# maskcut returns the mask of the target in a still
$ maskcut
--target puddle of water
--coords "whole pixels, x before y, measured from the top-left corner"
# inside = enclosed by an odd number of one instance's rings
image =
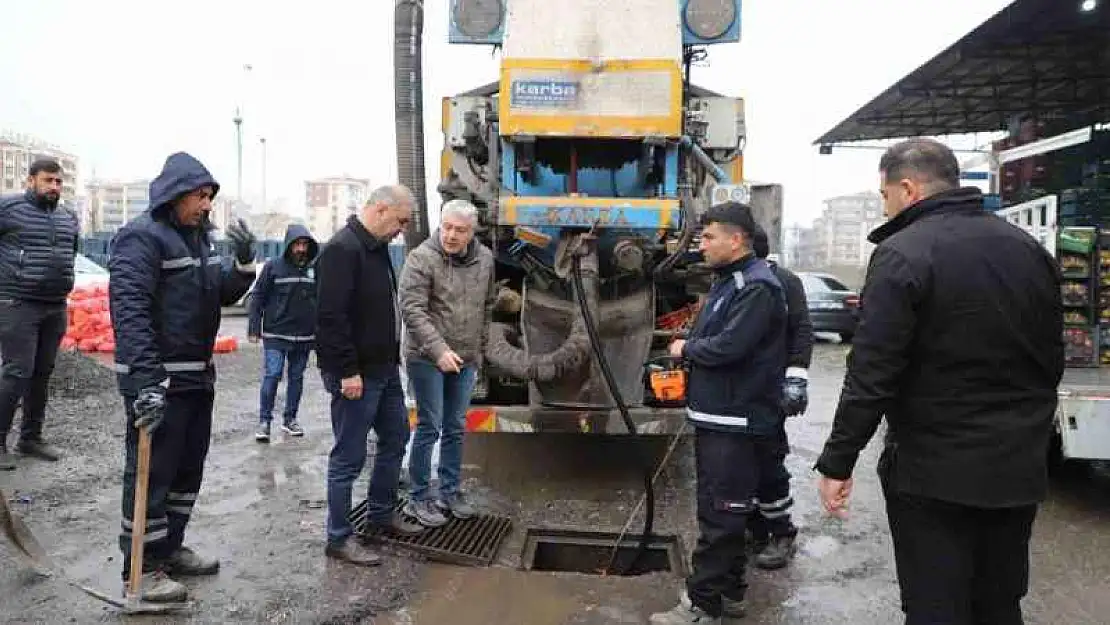
[[[234,514],[244,511],[262,499],[262,493],[257,490],[253,490],[229,497],[223,497],[214,500],[210,499],[204,502],[203,508],[205,515],[220,516]]]
[[[528,574],[513,569],[457,567],[433,565],[428,568],[422,585],[429,590],[403,610],[389,615],[381,621],[389,625],[415,623],[451,623],[455,625],[486,625],[490,623],[527,623],[531,625],[561,625],[582,608],[574,593],[567,591],[566,582],[555,576]]]
[[[818,536],[804,542],[801,547],[801,551],[806,555],[815,558],[823,558],[839,550],[841,546],[840,542],[834,538],[827,536]]]

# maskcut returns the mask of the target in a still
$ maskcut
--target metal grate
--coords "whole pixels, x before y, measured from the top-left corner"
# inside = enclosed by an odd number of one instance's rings
[[[403,535],[376,528],[368,529],[366,521],[366,502],[362,501],[352,509],[350,518],[358,535],[365,539],[378,541],[414,551],[432,560],[452,564],[471,566],[489,566],[493,561],[501,545],[513,528],[510,518],[479,514],[469,519],[459,519],[449,516],[449,522],[444,526],[426,530],[418,535]]]

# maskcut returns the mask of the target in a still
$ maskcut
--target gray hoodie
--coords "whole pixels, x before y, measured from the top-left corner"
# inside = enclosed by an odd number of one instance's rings
[[[480,365],[497,292],[494,276],[494,257],[490,250],[475,239],[461,255],[450,255],[442,248],[438,230],[407,256],[404,263],[400,282],[399,295],[402,315],[406,328],[404,347],[406,359],[422,359],[434,363],[450,348],[467,363]]]

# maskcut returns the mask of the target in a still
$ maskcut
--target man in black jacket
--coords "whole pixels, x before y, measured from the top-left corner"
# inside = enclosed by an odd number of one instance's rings
[[[328,503],[326,556],[366,567],[380,564],[380,558],[350,539],[354,529],[348,518],[352,504],[352,487],[365,465],[368,433],[372,427],[377,434],[375,459],[367,496],[367,523],[403,533],[419,533],[422,527],[394,513],[403,457],[410,433],[399,369],[400,359],[401,318],[397,301],[397,281],[387,247],[410,221],[415,201],[409,189],[399,185],[382,187],[374,191],[364,207],[323,247],[317,262],[317,317],[316,332],[317,358],[325,388],[331,395],[331,418],[335,441],[329,457],[327,493]]]
[[[303,378],[315,336],[316,312],[316,289],[313,262],[318,252],[318,244],[304,225],[292,224],[287,227],[282,255],[265,263],[256,282],[249,306],[248,338],[252,342],[264,341],[264,374],[260,390],[260,422],[254,440],[265,443],[270,441],[272,414],[279,383],[288,362],[288,377],[282,429],[286,434],[295,437],[304,436],[304,430],[296,420],[303,387]]]
[[[66,299],[74,284],[74,257],[77,251],[79,227],[76,215],[59,203],[63,174],[61,166],[53,159],[40,159],[31,164],[25,194],[0,198],[0,352],[4,361],[0,378],[0,470],[15,469],[15,460],[8,451],[6,442],[17,405],[22,401],[21,433],[17,449],[23,454],[50,461],[59,460],[59,453],[43,441],[42,434],[49,381],[67,322]]]
[[[795,552],[795,542],[798,530],[792,522],[790,511],[794,503],[790,491],[790,475],[785,466],[785,459],[790,450],[784,418],[777,433],[779,444],[775,453],[776,465],[772,470],[761,472],[758,493],[758,511],[752,518],[751,529],[756,566],[770,570],[785,567]],[[787,357],[782,402],[783,417],[797,416],[804,413],[808,405],[808,370],[811,361],[814,339],[805,292],[800,278],[790,270],[768,259],[770,250],[767,233],[758,225],[752,243],[757,258],[766,259],[774,275],[784,287],[787,304],[787,322],[786,341]]]
[[[1029,538],[1036,511],[1047,490],[1046,457],[1064,364],[1060,279],[1055,260],[1030,236],[985,209],[978,189],[958,187],[958,164],[952,152],[937,141],[916,138],[891,147],[879,162],[887,222],[868,237],[875,243],[862,296],[861,317],[831,435],[817,463],[823,504],[831,514],[845,515],[857,458],[885,416],[887,422],[886,445],[878,464],[894,546],[906,624],[1015,625],[1022,623],[1020,601],[1027,591]]]
[[[712,207],[706,214],[700,246],[706,263],[715,269],[716,278],[687,339],[671,343],[670,354],[687,360],[690,370],[687,400],[688,419],[695,429],[699,538],[692,556],[692,573],[675,609],[650,616],[654,625],[715,624],[723,616],[742,617],[746,580],[746,524],[753,511],[761,472],[774,469],[782,417],[780,402],[786,358],[786,304],[783,289],[765,261],[756,258],[751,245],[756,226],[750,207],[731,202]]]

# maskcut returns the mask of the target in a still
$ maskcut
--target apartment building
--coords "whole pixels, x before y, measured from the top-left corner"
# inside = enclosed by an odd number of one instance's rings
[[[309,227],[321,242],[329,238],[346,223],[348,217],[356,212],[368,198],[370,181],[366,179],[342,176],[305,181],[305,192],[306,220]]]
[[[31,163],[40,158],[52,158],[58,161],[63,170],[63,188],[60,202],[73,209],[77,194],[78,160],[76,156],[31,135],[19,134],[9,131],[0,131],[0,195],[5,195],[22,192],[25,188],[25,184]]]
[[[874,246],[866,239],[870,232],[883,223],[882,198],[873,191],[829,198],[825,201],[821,216],[814,221],[811,227],[799,230],[793,243],[794,247],[788,254],[799,267],[814,268],[837,266],[865,267]]]
[[[92,180],[86,186],[87,209],[89,225],[83,229],[87,232],[114,232],[135,217],[141,214],[149,208],[149,180],[120,181]]]

